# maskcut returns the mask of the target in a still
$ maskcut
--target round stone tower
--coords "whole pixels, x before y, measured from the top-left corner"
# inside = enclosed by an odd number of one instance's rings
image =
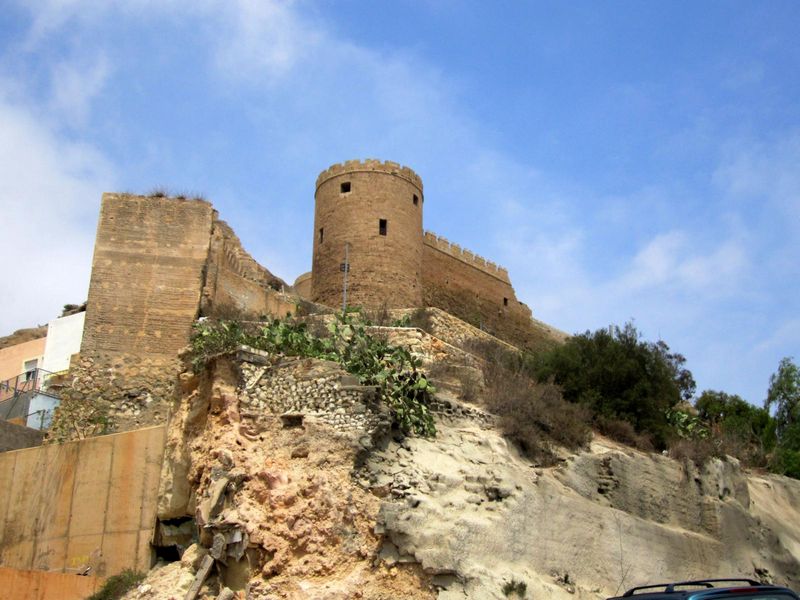
[[[347,305],[352,306],[401,308],[422,306],[423,200],[422,181],[412,170],[396,163],[373,160],[354,160],[334,165],[320,174],[316,182],[314,239],[311,290],[312,300],[334,307],[342,306],[346,254],[349,267],[347,274]]]

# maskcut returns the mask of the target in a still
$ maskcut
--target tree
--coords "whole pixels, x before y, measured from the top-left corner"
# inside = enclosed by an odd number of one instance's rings
[[[695,403],[699,418],[707,424],[721,452],[735,456],[750,465],[764,465],[766,454],[774,448],[776,442],[775,421],[766,409],[754,406],[737,395],[713,390],[705,390]]]
[[[800,478],[800,370],[790,357],[785,357],[781,361],[777,372],[770,377],[770,383],[765,404],[765,410],[774,410],[778,442],[771,465],[773,471],[796,478]]]
[[[695,390],[695,383],[690,371],[684,367],[685,357],[671,352],[667,344],[660,341],[656,343],[643,341],[632,322],[620,327],[614,326],[573,336],[562,345],[534,356],[528,366],[538,381],[552,381],[562,387],[565,400],[588,405],[598,417],[628,421],[637,431],[652,434],[657,445],[664,447],[670,429],[667,412],[683,400],[691,398]]]
[[[791,357],[785,357],[780,362],[778,371],[771,376],[765,407],[768,411],[775,409],[774,413],[777,423],[777,431],[779,438],[793,425],[800,422],[800,370],[794,363]]]

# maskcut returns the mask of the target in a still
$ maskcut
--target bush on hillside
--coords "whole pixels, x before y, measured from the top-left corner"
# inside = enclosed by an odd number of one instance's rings
[[[554,464],[557,459],[552,444],[574,450],[585,445],[590,440],[589,413],[585,408],[565,401],[559,388],[551,383],[537,383],[521,371],[516,371],[497,362],[488,364],[486,375],[486,404],[490,411],[499,416],[499,424],[504,435],[516,445],[525,456],[538,463],[547,466]]]
[[[570,337],[563,345],[527,358],[525,367],[540,382],[552,381],[561,387],[565,400],[588,407],[598,418],[627,421],[640,433],[651,434],[656,447],[663,448],[672,434],[666,413],[683,400],[688,400],[694,393],[695,383],[690,371],[684,367],[685,357],[672,352],[664,342],[645,342],[632,324],[628,323],[622,328],[615,326]]]
[[[721,391],[705,390],[696,401],[695,406],[698,418],[704,422],[709,429],[709,437],[714,441],[720,455],[732,455],[748,466],[765,466],[768,454],[774,449],[776,442],[776,423],[766,409],[753,406],[737,395],[728,394]]]

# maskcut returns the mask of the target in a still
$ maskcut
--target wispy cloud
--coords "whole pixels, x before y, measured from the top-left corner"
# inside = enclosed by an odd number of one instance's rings
[[[6,332],[57,316],[63,303],[82,301],[86,296],[97,209],[101,192],[112,187],[113,170],[101,153],[91,146],[65,140],[51,130],[27,107],[10,102],[0,90],[0,197],[3,208],[3,234],[0,238],[0,255],[6,257],[2,275],[4,282],[3,312],[0,316],[0,331]]]
[[[52,87],[50,108],[61,115],[61,122],[71,127],[79,127],[85,125],[94,99],[102,90],[110,74],[110,67],[109,62],[105,55],[101,54],[90,58],[76,59],[71,61],[65,60],[54,65],[51,71],[51,81]]]

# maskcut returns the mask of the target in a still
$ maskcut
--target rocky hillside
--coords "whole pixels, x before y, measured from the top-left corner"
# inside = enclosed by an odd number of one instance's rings
[[[129,598],[183,598],[189,590],[207,598],[334,599],[503,599],[514,589],[528,598],[602,598],[636,584],[699,577],[749,576],[798,586],[800,575],[800,482],[777,476],[745,474],[735,461],[713,461],[703,469],[659,455],[642,453],[598,437],[584,451],[564,455],[555,468],[538,468],[517,453],[493,427],[493,417],[476,405],[464,405],[454,396],[441,392],[434,404],[438,432],[435,438],[406,437],[391,429],[386,409],[369,386],[359,386],[336,363],[247,353],[215,360],[202,375],[183,374],[170,428],[159,510],[161,543],[183,550],[183,560],[159,565]],[[172,535],[182,527],[189,535]]]

